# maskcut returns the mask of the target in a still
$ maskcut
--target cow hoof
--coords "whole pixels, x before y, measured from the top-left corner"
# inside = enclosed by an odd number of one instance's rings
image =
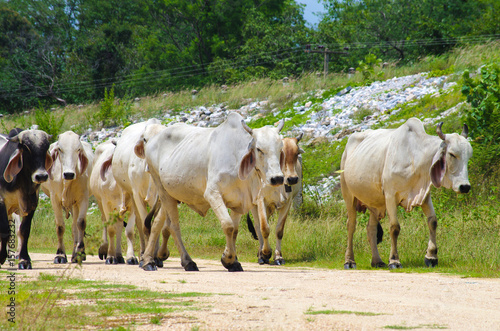
[[[258,259],[258,263],[261,265],[266,264],[270,264],[270,263],[269,259],[264,259],[266,258],[259,257]]]
[[[155,265],[159,268],[163,268],[163,261],[157,257],[155,259],[154,257],[154,261]]]
[[[282,258],[278,258],[280,259],[276,259],[274,262],[274,265],[283,265],[285,264],[285,260]]]
[[[120,264],[125,264],[125,260],[124,260],[123,256],[120,255],[116,257],[117,263]]]
[[[427,267],[431,267],[433,268],[437,266],[438,264],[438,259],[433,259],[425,258],[425,264]]]
[[[344,268],[345,270],[356,269],[356,263],[352,262],[348,262],[344,264]]]
[[[402,267],[401,263],[390,263],[388,267],[392,270],[393,269],[401,269]]]
[[[105,260],[107,257],[108,246],[107,244],[103,244],[99,247],[99,251],[98,252],[100,260]]]
[[[105,262],[105,264],[110,265],[114,264],[118,264],[118,259],[114,257],[111,256],[107,258]]]
[[[126,260],[126,264],[131,265],[137,265],[139,264],[137,259],[136,257],[132,257]]]
[[[186,266],[184,266],[185,271],[199,271],[199,270],[195,262],[194,261],[190,261]]]
[[[157,269],[156,265],[153,264],[155,263],[149,263],[145,265],[142,268],[143,270],[148,271],[156,271]]]
[[[32,269],[32,265],[30,261],[22,260],[24,261],[20,261],[18,265],[18,269],[23,270],[30,270]]]
[[[383,262],[378,262],[376,263],[371,263],[371,266],[375,268],[387,268],[387,264]]]
[[[66,256],[56,256],[54,259],[54,264],[64,264],[68,262]]]
[[[235,261],[234,263],[227,266],[226,268],[227,268],[229,272],[242,272],[243,270],[242,266],[241,265],[238,261]]]

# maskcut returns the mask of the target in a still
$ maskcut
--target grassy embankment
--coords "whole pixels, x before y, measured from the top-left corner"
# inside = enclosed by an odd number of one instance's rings
[[[419,209],[411,213],[399,212],[401,227],[399,250],[404,271],[456,273],[465,276],[499,277],[500,273],[500,223],[498,203],[499,187],[498,172],[490,172],[486,178],[481,170],[473,166],[477,160],[472,158],[470,166],[471,193],[465,197],[449,191],[432,189],[438,221],[439,268],[427,269],[423,262],[428,239],[428,230],[423,214]],[[267,115],[251,124],[255,127],[274,122],[281,117],[291,117],[285,130],[293,124],[304,122],[306,118],[289,111],[294,104],[317,103],[345,86],[362,83],[360,75],[350,78],[343,74],[330,74],[325,81],[314,73],[293,80],[285,87],[281,81],[264,80],[229,87],[224,93],[219,87],[211,86],[201,89],[194,100],[189,90],[178,93],[159,93],[155,96],[144,97],[138,102],[121,101],[119,118],[114,120],[127,123],[134,119],[161,117],[164,113],[185,111],[195,106],[225,103],[228,109],[235,109],[251,100],[269,100]],[[283,253],[288,266],[315,266],[331,268],[342,268],[346,243],[345,208],[338,190],[330,201],[322,201],[313,194],[306,194],[304,204],[300,210],[293,211],[288,220],[283,243]],[[384,79],[422,72],[451,74],[449,80],[459,83],[452,92],[436,97],[425,97],[418,101],[403,105],[396,119],[414,117],[432,117],[465,100],[460,91],[461,72],[466,69],[474,70],[484,64],[500,60],[500,44],[494,43],[459,49],[444,56],[426,58],[412,66],[401,67],[391,66],[384,68]],[[219,223],[211,212],[205,219],[200,217],[186,208],[181,206],[181,227],[185,244],[193,258],[219,259],[225,242]],[[310,185],[326,175],[332,175],[338,170],[345,139],[341,142],[321,143],[313,146],[304,141],[304,182]],[[99,128],[95,119],[101,108],[99,104],[79,106],[74,105],[46,113],[52,120],[62,119],[60,132],[71,129],[80,134],[89,127]],[[56,240],[51,208],[48,201],[42,201],[34,219],[29,251],[36,252],[55,252]],[[359,269],[370,269],[370,256],[365,227],[368,215],[360,215],[355,240],[355,253]],[[87,231],[87,254],[96,254],[100,242],[101,228],[99,212],[94,210],[89,213]],[[256,261],[257,242],[253,241],[242,222],[237,245],[239,260]],[[28,114],[5,117],[1,123],[3,132],[15,126],[27,127],[35,122],[35,114],[41,110],[34,110]],[[460,132],[462,124],[461,117],[456,114],[445,120],[443,132]],[[382,224],[386,232],[386,238],[379,246],[382,258],[389,258],[388,222],[383,219]],[[69,220],[67,225],[68,251],[71,246]],[[433,135],[436,128],[428,126],[427,131]],[[172,255],[177,256],[176,248],[171,244]],[[395,126],[391,123],[381,123],[380,127]]]

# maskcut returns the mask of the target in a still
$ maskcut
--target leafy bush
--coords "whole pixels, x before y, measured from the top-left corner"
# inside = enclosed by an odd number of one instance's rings
[[[114,86],[108,91],[105,87],[104,99],[101,103],[99,112],[95,116],[95,118],[100,125],[104,127],[116,126],[122,124],[126,124],[128,121],[128,115],[130,111],[131,107],[130,102],[122,102],[118,101],[116,105],[115,102]]]
[[[379,65],[382,61],[381,59],[376,57],[377,56],[373,54],[369,54],[366,56],[364,61],[359,61],[358,67],[355,69],[360,72],[361,72],[365,81],[371,81],[377,78],[380,78],[385,74],[381,71],[380,71],[376,73],[375,70],[375,66]]]
[[[481,68],[481,76],[472,79],[468,70],[464,72],[463,77],[464,81],[462,89],[462,93],[466,96],[467,100],[471,105],[471,110],[466,113],[466,120],[471,130],[470,136],[477,141],[481,141],[486,144],[491,143],[498,143],[500,139],[500,67],[496,63],[485,66]]]
[[[44,109],[40,104],[38,108],[35,112],[35,122],[38,126],[39,129],[44,131],[51,136],[51,141],[55,141],[57,138],[57,136],[61,131],[62,126],[64,122],[65,116],[64,112],[58,119],[51,111]]]

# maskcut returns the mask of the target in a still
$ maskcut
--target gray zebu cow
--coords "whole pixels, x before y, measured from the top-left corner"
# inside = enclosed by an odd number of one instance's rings
[[[69,218],[70,213],[73,219],[72,228],[73,243],[72,262],[80,262],[86,259],[84,242],[84,238],[86,226],[86,218],[90,194],[89,189],[89,180],[92,169],[93,157],[92,147],[89,143],[81,141],[79,135],[71,131],[67,131],[59,135],[58,141],[50,145],[50,152],[54,163],[49,172],[49,179],[46,183],[42,184],[42,190],[50,197],[51,203],[54,213],[58,242],[58,246],[54,260],[55,264],[67,263],[67,259],[64,242],[65,224],[65,218]]]
[[[39,185],[48,179],[48,171],[52,165],[52,159],[48,153],[49,145],[49,135],[39,130],[27,130],[15,129],[10,131],[9,136],[0,135],[0,236],[1,240],[0,249],[0,264],[4,263],[8,255],[14,255],[15,251],[9,247],[9,252],[6,251],[11,232],[9,228],[9,222],[14,223],[13,216],[14,212],[23,217],[18,232],[20,241],[18,269],[32,269],[27,247],[33,215],[38,204]],[[16,227],[13,223],[10,227]]]
[[[90,188],[92,193],[96,199],[101,213],[101,217],[103,224],[103,242],[99,249],[99,259],[106,259],[106,264],[112,264],[125,263],[122,253],[121,246],[121,236],[124,224],[123,220],[124,216],[119,214],[123,193],[121,187],[117,184],[112,171],[112,159],[116,145],[116,140],[103,142],[95,149],[93,167],[90,179]],[[133,226],[136,222],[132,220],[127,226],[126,230],[127,242],[127,259],[134,258],[133,243]],[[132,213],[128,216],[133,219],[136,215]],[[131,205],[126,208],[131,210]]]
[[[226,238],[226,246],[220,262],[230,271],[244,271],[237,259],[235,243],[241,216],[249,211],[255,203],[262,183],[276,185],[283,185],[283,174],[280,167],[280,158],[282,142],[279,132],[283,126],[282,121],[277,128],[266,127],[252,130],[245,124],[240,114],[230,113],[225,122],[215,128],[201,128],[186,126],[173,126],[166,129],[145,143],[144,152],[152,177],[158,189],[161,205],[159,216],[152,226],[151,234],[144,256],[144,270],[156,270],[153,259],[153,248],[166,219],[168,229],[173,237],[181,256],[181,265],[188,271],[199,269],[189,256],[182,242],[179,225],[177,203],[183,202],[204,217],[210,207],[219,219]],[[136,152],[142,149],[136,147]],[[231,216],[227,209],[231,209]]]
[[[116,181],[123,191],[122,203],[119,214],[123,215],[128,211],[130,212],[127,227],[136,225],[139,234],[140,242],[140,259],[145,249],[145,241],[143,227],[143,223],[147,215],[147,205],[151,206],[155,200],[156,196],[156,189],[147,170],[147,165],[145,160],[138,158],[134,152],[135,145],[143,136],[151,137],[165,128],[158,119],[150,119],[149,121],[134,124],[126,128],[123,132],[121,137],[117,143],[112,160],[112,172]],[[132,251],[132,257],[127,252],[127,264],[139,264]],[[160,259],[167,258],[164,256],[160,256]]]
[[[356,225],[356,211],[370,210],[370,216],[367,228],[367,234],[372,253],[371,265],[375,267],[386,267],[377,250],[377,227],[387,211],[390,225],[391,249],[389,263],[389,268],[400,268],[401,265],[397,249],[397,239],[401,228],[397,219],[397,207],[401,206],[410,212],[414,206],[420,206],[427,218],[430,235],[425,261],[427,266],[434,266],[438,264],[436,237],[437,220],[430,195],[431,184],[438,188],[442,186],[453,189],[455,192],[466,193],[470,190],[467,167],[468,161],[472,155],[472,148],[467,139],[468,130],[466,124],[461,136],[455,133],[444,135],[441,130],[442,122],[437,127],[438,136],[427,135],[420,119],[412,118],[397,129],[368,130],[353,134],[349,139],[342,157],[341,166],[341,187],[348,214],[348,243],[345,258],[345,269],[356,268],[353,250],[353,236]]]
[[[252,208],[252,215],[259,220],[260,226],[257,226],[256,231],[251,222],[249,215],[247,217],[248,226],[254,237],[259,240],[258,264],[269,264],[269,260],[272,254],[268,239],[270,232],[269,224],[268,220],[276,210],[278,214],[278,220],[276,226],[276,247],[274,257],[274,263],[278,265],[283,265],[285,261],[282,256],[281,249],[281,244],[286,220],[291,206],[295,198],[301,190],[302,184],[302,167],[298,156],[304,151],[297,145],[303,135],[302,133],[296,138],[284,138],[282,151],[284,156],[283,168],[284,178],[284,185],[279,187],[268,185],[263,186],[261,191],[257,200],[257,205]]]

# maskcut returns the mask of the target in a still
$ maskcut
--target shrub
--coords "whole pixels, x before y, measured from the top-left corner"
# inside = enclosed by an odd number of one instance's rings
[[[35,112],[35,122],[38,126],[39,129],[44,131],[51,136],[51,141],[55,141],[57,138],[57,136],[61,131],[62,126],[64,122],[65,116],[64,112],[57,120],[55,115],[51,112],[43,108],[40,103],[38,108]]]

